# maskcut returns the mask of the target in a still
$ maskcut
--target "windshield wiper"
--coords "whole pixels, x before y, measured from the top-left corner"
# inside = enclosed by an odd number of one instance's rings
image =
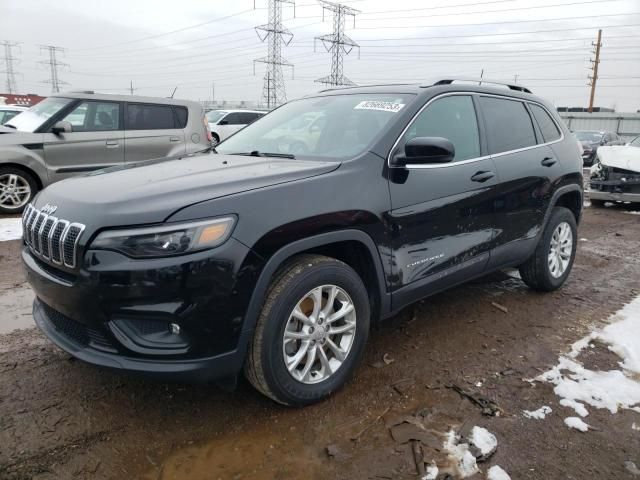
[[[17,127],[13,125],[6,123],[8,124],[4,124],[3,126],[11,128],[15,130],[17,130]]]
[[[292,154],[283,153],[269,152],[262,152],[256,150],[249,152],[241,152],[231,153],[230,155],[246,156],[265,157],[285,158],[288,159],[295,159],[295,156]]]

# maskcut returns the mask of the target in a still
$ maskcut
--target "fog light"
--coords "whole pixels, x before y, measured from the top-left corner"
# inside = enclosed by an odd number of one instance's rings
[[[181,329],[179,325],[175,323],[170,323],[169,325],[169,329],[171,333],[176,335],[180,334]]]

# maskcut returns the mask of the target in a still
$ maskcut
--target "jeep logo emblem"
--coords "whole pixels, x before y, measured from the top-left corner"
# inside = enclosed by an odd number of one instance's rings
[[[58,207],[54,205],[48,203],[42,207],[41,212],[42,212],[49,215],[53,214],[57,209]]]

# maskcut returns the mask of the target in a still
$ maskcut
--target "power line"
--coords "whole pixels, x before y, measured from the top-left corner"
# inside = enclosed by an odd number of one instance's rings
[[[355,48],[359,49],[359,45],[352,39],[344,33],[345,27],[345,21],[347,16],[353,16],[355,26],[355,16],[359,11],[343,4],[332,3],[326,0],[318,0],[323,8],[323,21],[325,9],[333,13],[333,30],[332,34],[318,36],[313,40],[320,40],[326,50],[332,54],[331,72],[329,75],[316,80],[316,82],[331,86],[350,85],[355,84],[343,74],[343,56],[348,54]]]
[[[12,48],[17,47],[19,43],[5,40],[1,43],[4,47],[4,57],[2,57],[5,63],[5,69],[2,73],[6,73],[6,87],[7,93],[12,94],[17,93],[17,88],[16,77],[15,79],[17,73],[14,69],[14,63],[17,63],[18,59],[12,55]]]
[[[282,44],[288,45],[291,41],[293,37],[292,33],[282,25],[282,7],[284,2],[295,6],[295,0],[268,0],[268,23],[257,27],[255,29],[261,41],[267,43],[268,47],[268,51],[267,56],[254,60],[254,71],[255,69],[255,63],[265,63],[267,67],[264,78],[261,102],[269,109],[274,108],[281,104],[286,102],[286,96],[284,80],[282,72],[282,66],[287,66],[293,69],[293,65],[287,61],[282,56]]]
[[[594,55],[595,53],[595,60],[590,60],[592,64],[592,75],[589,77],[590,81],[589,85],[591,87],[589,104],[588,111],[590,114],[593,110],[593,106],[594,102],[596,85],[598,78],[598,69],[600,61],[600,52],[602,44],[601,40],[602,34],[602,29],[598,30],[597,39],[596,43],[592,45],[595,47]]]
[[[58,60],[57,56],[58,52],[64,54],[65,49],[57,46],[49,45],[41,45],[41,50],[44,50],[48,51],[49,57],[48,61],[45,60],[38,62],[45,65],[49,64],[50,70],[50,79],[42,82],[51,84],[52,88],[52,93],[60,93],[60,85],[68,85],[68,83],[60,79],[58,70],[69,66],[69,65]]]

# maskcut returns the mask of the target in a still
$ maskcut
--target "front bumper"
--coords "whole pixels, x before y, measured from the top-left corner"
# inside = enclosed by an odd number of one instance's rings
[[[188,382],[206,382],[235,375],[242,367],[245,352],[236,350],[210,357],[187,360],[174,359],[166,360],[125,356],[116,352],[108,353],[106,349],[111,349],[111,342],[97,330],[89,329],[61,314],[53,311],[36,298],[33,305],[33,314],[36,324],[54,344],[78,359],[97,366],[160,379],[165,381]]]
[[[36,294],[33,313],[37,325],[57,345],[77,358],[99,366],[180,381],[207,381],[235,375],[242,367],[247,339],[251,333],[244,328],[244,317],[257,272],[255,253],[231,238],[224,245],[213,250],[169,258],[133,260],[116,252],[91,250],[86,252],[81,267],[73,275],[61,271],[32,255],[28,247],[23,248],[22,256],[28,280]],[[170,324],[180,325],[179,332],[171,332]],[[250,268],[244,266],[248,260]]]

